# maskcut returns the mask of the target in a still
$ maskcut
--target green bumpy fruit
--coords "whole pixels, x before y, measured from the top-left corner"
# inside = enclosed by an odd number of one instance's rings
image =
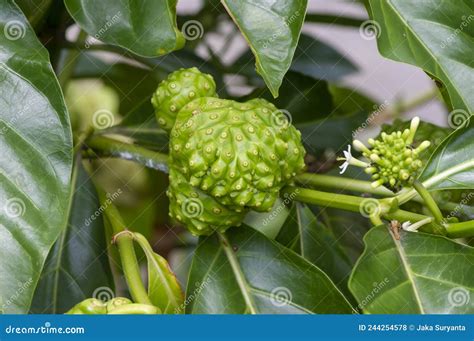
[[[152,103],[156,111],[155,115],[161,127],[169,133],[174,125],[176,117],[182,107],[194,99],[201,97],[216,97],[216,86],[212,76],[200,72],[196,67],[186,69],[180,69],[170,74],[167,79],[163,80],[159,85],[152,98]]]
[[[232,226],[240,225],[249,209],[262,212],[271,210],[282,187],[288,184],[294,176],[305,168],[304,158],[305,152],[301,142],[301,134],[274,105],[263,99],[256,99],[241,103],[235,101],[206,96],[193,99],[185,94],[175,94],[173,98],[179,98],[180,109],[175,118],[174,125],[170,133],[170,186],[168,192],[170,200],[170,216],[181,222],[195,235],[208,235],[216,231],[222,232]],[[171,82],[167,79],[158,88],[170,87]],[[184,88],[189,92],[189,87],[175,84],[175,88]],[[176,83],[177,76],[174,72],[170,77]],[[160,103],[170,103],[164,97]],[[180,69],[179,74],[189,72]],[[168,122],[172,121],[168,115]],[[158,107],[157,112],[162,110]]]
[[[67,312],[64,314],[70,314],[79,315],[84,314],[88,315],[97,314],[106,314],[107,312],[106,304],[102,301],[98,299],[93,298],[89,298],[77,304]]]

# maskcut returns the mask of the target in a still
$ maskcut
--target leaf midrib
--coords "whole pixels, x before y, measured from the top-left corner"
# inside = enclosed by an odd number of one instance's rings
[[[256,305],[250,293],[252,287],[248,283],[246,278],[243,272],[236,256],[231,248],[229,242],[224,233],[218,233],[219,241],[220,239],[221,246],[224,250],[237,282],[247,307],[251,314],[257,314],[258,310]]]

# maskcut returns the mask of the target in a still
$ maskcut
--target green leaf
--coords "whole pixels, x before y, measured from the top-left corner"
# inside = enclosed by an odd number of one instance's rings
[[[291,122],[294,124],[310,122],[318,118],[324,118],[330,115],[333,108],[332,98],[329,92],[327,82],[322,80],[317,80],[311,77],[306,76],[299,73],[290,71],[285,76],[281,89],[281,94],[278,98],[273,99],[271,93],[265,88],[256,89],[252,94],[247,97],[252,98],[264,98],[270,101],[278,108],[286,110],[290,116]]]
[[[141,247],[147,257],[148,269],[148,295],[153,305],[159,307],[164,314],[180,313],[183,309],[182,305],[184,300],[183,293],[176,277],[170,268],[167,261],[162,257],[153,251],[150,245],[144,236],[138,233],[134,233],[134,238]]]
[[[474,294],[474,248],[457,243],[444,237],[420,233],[401,232],[401,237],[398,241],[385,225],[372,228],[364,238],[366,248],[353,271],[349,285],[352,292],[358,301],[360,307],[365,313],[376,314],[458,314],[463,313],[470,314],[474,313],[474,302],[472,298]]]
[[[348,89],[333,86],[329,87],[326,81],[315,79],[290,70],[285,77],[281,90],[281,95],[276,99],[271,99],[271,95],[267,89],[258,89],[244,99],[259,97],[270,100],[279,108],[287,111],[286,115],[302,134],[302,140],[309,152],[314,154],[329,147],[336,151],[345,147],[352,138],[353,133],[365,122],[368,115],[368,107],[373,108],[373,102],[363,95]]]
[[[112,296],[114,285],[106,250],[107,249],[103,219],[91,219],[99,209],[100,205],[94,185],[79,161],[78,161],[73,178],[74,196],[70,212],[68,228],[63,231],[49,254],[34,296],[31,312],[41,314],[60,314],[66,312],[79,302],[94,296],[99,299],[102,294]]]
[[[156,122],[151,122],[148,126],[144,124],[139,126],[122,126],[120,125],[111,127],[103,131],[104,134],[118,134],[129,138],[134,144],[142,146],[148,149],[164,153],[168,153],[168,147],[169,137],[166,131],[165,131],[154,124]]]
[[[356,18],[344,16],[339,14],[333,14],[311,13],[307,13],[305,19],[305,23],[326,24],[331,25],[338,25],[350,27],[354,27],[359,28],[363,24],[364,20]]]
[[[253,228],[262,233],[267,237],[271,239],[275,239],[278,234],[289,214],[289,209],[285,206],[288,202],[281,200],[283,199],[278,198],[275,203],[270,212],[261,212],[251,211],[246,215],[244,220],[244,224]]]
[[[334,115],[329,118],[323,118],[295,125],[302,134],[304,143],[308,152],[315,154],[319,151],[329,148],[335,151],[345,149],[350,142],[353,134],[367,119],[367,112],[363,111],[348,113],[344,115]]]
[[[258,314],[273,313],[352,313],[352,307],[323,271],[296,254],[249,227],[242,226],[230,229],[225,235],[214,235],[201,239],[194,257],[188,284],[186,312],[194,314],[231,314],[254,313]]]
[[[448,1],[426,0],[421,2],[416,0],[389,0],[385,1],[373,0],[368,0],[370,14],[375,23],[373,27],[379,37],[378,46],[381,54],[388,58],[418,66],[442,82],[446,88],[453,108],[465,110],[469,112],[474,112],[474,98],[472,94],[472,80],[474,76],[474,70],[472,66],[472,43],[474,35],[474,26],[470,23],[474,9],[474,3],[470,0]]]
[[[374,111],[378,110],[380,111],[383,105],[378,106],[374,100],[368,97],[368,96],[353,89],[344,87],[338,85],[330,84],[329,87],[329,91],[333,97],[334,107],[334,113],[341,115],[357,112],[365,111],[367,114]]]
[[[321,80],[328,80],[332,81],[340,79],[342,77],[357,71],[357,67],[348,59],[332,47],[306,34],[302,33],[299,40],[293,59],[290,70]],[[254,58],[250,50],[246,50],[232,66],[232,68],[239,75],[243,74],[253,79],[257,76],[252,65]],[[281,89],[280,93],[285,95],[285,91]],[[282,85],[285,86],[285,79]]]
[[[164,0],[160,1],[150,0],[143,0],[139,2],[131,0],[104,0],[98,1],[76,0],[65,0],[66,7],[70,14],[83,30],[92,36],[106,43],[120,46],[141,56],[152,57],[165,54],[184,46],[184,38],[181,32],[176,27],[176,6],[177,0]]]
[[[310,36],[303,34],[301,34],[291,67],[290,69],[315,78],[332,81],[337,80],[344,76],[351,74],[357,71],[357,67],[345,56],[332,47]]]
[[[1,118],[0,123],[0,203],[0,272],[2,279],[0,283],[0,301],[5,313],[28,313],[36,285],[49,251],[61,231],[66,227],[70,200],[70,183],[72,164],[72,140],[68,116],[59,86],[50,64],[47,51],[39,42],[19,8],[11,1],[2,1],[0,5],[0,33],[0,92],[2,96],[0,103]]]
[[[223,0],[222,2],[228,12],[239,28],[250,47],[256,59],[256,67],[257,71],[263,78],[274,97],[278,97],[278,92],[284,76],[290,67],[297,44],[303,23],[307,5],[307,0],[290,0],[283,2],[278,2],[268,3],[268,1],[260,0],[249,1]]]
[[[474,151],[473,147],[474,141],[474,119],[465,121],[464,125],[459,128],[446,138],[438,147],[434,152],[425,168],[419,178],[423,182],[424,186],[431,190],[450,189],[470,189],[474,188]]]
[[[277,240],[288,240],[289,238],[283,234],[290,234],[295,230],[295,235],[291,237],[293,246],[292,249],[296,248],[303,257],[324,271],[343,292],[346,291],[348,278],[352,268],[349,260],[340,247],[336,238],[330,229],[323,224],[314,214],[307,205],[296,202],[285,225],[286,227],[279,236]]]
[[[15,0],[16,4],[20,7],[22,11],[27,18],[31,25],[36,28],[42,22],[50,7],[52,3],[52,0]]]

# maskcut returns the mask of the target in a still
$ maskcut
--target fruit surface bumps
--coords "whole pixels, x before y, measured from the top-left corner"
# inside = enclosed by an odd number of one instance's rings
[[[235,221],[241,220],[244,213],[250,209],[257,211],[270,211],[279,194],[280,189],[285,185],[298,173],[304,169],[304,149],[301,143],[301,134],[287,120],[283,119],[277,108],[265,100],[252,100],[245,103],[215,98],[205,97],[194,100],[182,108],[177,117],[175,125],[171,132],[170,147],[170,160],[174,171],[182,176],[182,182],[213,199],[215,207],[208,210],[207,203],[203,205],[205,213],[210,213],[204,220],[209,224],[217,226],[219,230],[235,225]],[[171,184],[176,181],[177,176],[171,175]],[[175,203],[174,211],[179,210],[179,204]],[[204,221],[195,222],[196,228]],[[187,192],[181,189],[180,194]],[[172,187],[171,193],[176,192]],[[222,213],[216,215],[214,211]]]
[[[169,133],[173,127],[176,117],[181,108],[189,102],[200,97],[216,97],[216,86],[212,76],[200,72],[196,67],[186,69],[181,69],[171,73],[168,77],[160,83],[151,100],[154,107],[157,120],[161,127]]]
[[[189,231],[195,235],[209,235],[216,231],[223,232],[231,226],[235,226],[240,225],[246,214],[246,210],[241,210],[238,212],[219,203],[212,197],[197,188],[192,187],[184,176],[172,166],[170,169],[170,186],[167,194],[170,200],[169,215],[187,227]]]
[[[301,135],[274,105],[262,99],[254,99],[244,103],[217,98],[214,81],[211,76],[200,73],[197,68],[177,70],[160,84],[152,99],[159,124],[170,134],[170,184],[167,194],[170,199],[170,216],[183,224],[195,235],[209,235],[216,231],[222,232],[232,226],[239,226],[249,210],[268,211],[272,208],[282,187],[289,183],[295,175],[305,169],[304,159],[305,151],[301,142]]]

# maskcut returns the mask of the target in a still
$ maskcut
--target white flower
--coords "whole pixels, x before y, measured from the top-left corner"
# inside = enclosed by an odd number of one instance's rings
[[[407,221],[401,224],[403,225],[401,226],[404,231],[415,232],[419,232],[415,229],[413,229],[413,226],[410,221]]]
[[[432,217],[428,217],[413,224],[409,221],[402,223],[402,229],[409,232],[418,232],[418,229],[424,225],[431,223],[433,220],[433,218]]]
[[[358,167],[365,168],[370,166],[368,163],[361,161],[353,157],[351,153],[351,145],[348,145],[348,149],[347,151],[343,151],[344,157],[340,157],[336,159],[339,161],[345,161],[339,168],[341,169],[340,174],[343,174],[347,169],[349,165],[357,166]]]
[[[340,166],[339,167],[341,170],[340,174],[343,174],[347,169],[350,164],[351,159],[352,161],[351,149],[351,145],[348,145],[348,149],[347,151],[343,151],[344,157],[345,158],[339,158],[339,160],[345,160],[345,162]]]

